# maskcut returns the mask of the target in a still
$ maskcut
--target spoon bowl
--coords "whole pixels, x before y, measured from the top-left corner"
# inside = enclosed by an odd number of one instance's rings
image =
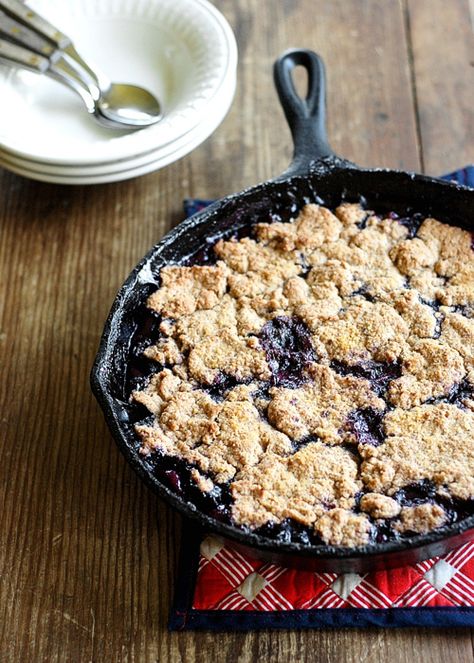
[[[118,83],[112,83],[108,89],[101,91],[101,95],[97,102],[97,110],[102,116],[115,123],[139,127],[148,126],[157,122],[161,119],[162,115],[161,106],[158,100],[149,92],[141,87],[133,85]]]

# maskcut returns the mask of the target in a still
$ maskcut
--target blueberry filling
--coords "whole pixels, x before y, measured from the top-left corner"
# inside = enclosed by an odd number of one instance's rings
[[[199,385],[199,388],[209,394],[216,401],[222,401],[230,390],[234,389],[236,386],[249,383],[251,379],[240,379],[232,375],[224,373],[219,373],[211,385]]]
[[[151,470],[153,474],[160,482],[174,493],[195,505],[198,509],[222,522],[230,523],[231,517],[231,506],[232,500],[228,484],[215,485],[210,492],[202,492],[196,484],[191,475],[193,467],[183,460],[178,458],[159,454],[154,454],[145,458],[144,463]]]
[[[403,507],[408,507],[417,506],[424,503],[434,503],[436,496],[436,486],[431,480],[424,480],[417,483],[408,485],[396,492],[392,497]]]
[[[305,545],[320,545],[324,543],[311,529],[290,519],[286,519],[280,523],[269,522],[254,531],[257,535],[271,538],[284,543],[299,543]]]
[[[139,322],[131,335],[130,348],[127,367],[127,374],[125,380],[125,393],[130,393],[135,389],[143,385],[150,375],[156,372],[162,368],[159,364],[146,358],[143,354],[144,350],[151,345],[157,342],[161,336],[160,327],[163,318],[147,308],[143,307],[139,314]]]
[[[385,412],[381,412],[370,408],[356,410],[349,415],[348,420],[348,428],[356,437],[357,443],[362,444],[367,444],[373,446],[378,446],[384,442],[385,436],[383,429],[383,419]]]
[[[435,328],[433,333],[433,337],[434,339],[438,339],[441,335],[442,328],[442,324],[445,318],[444,314],[439,313],[436,317]]]
[[[396,213],[392,212],[389,217],[396,221],[401,225],[407,228],[408,232],[408,238],[413,239],[417,233],[425,218],[425,216],[420,213],[415,213],[409,216],[405,216],[399,217]]]
[[[356,224],[358,228],[362,230],[366,228],[368,219],[371,217],[371,213],[369,212],[367,212],[363,218]]]
[[[474,511],[474,500],[463,500],[441,495],[437,493],[436,485],[431,480],[424,480],[417,483],[408,485],[397,491],[392,497],[399,503],[401,507],[415,507],[424,504],[435,504],[443,508],[445,515],[445,525],[450,525],[473,515]],[[377,543],[384,543],[393,540],[399,539],[416,533],[408,530],[402,533],[396,531],[393,527],[398,518],[379,520],[374,525],[374,531],[373,540]]]
[[[173,490],[175,492],[181,495],[183,491],[181,483],[181,478],[179,474],[175,470],[171,469],[164,469],[162,472],[162,476],[164,477],[165,481]]]
[[[403,507],[412,507],[424,504],[436,504],[440,506],[444,509],[446,516],[446,524],[451,524],[472,515],[474,511],[474,500],[463,500],[438,494],[436,486],[431,480],[424,480],[417,483],[406,486],[396,492],[392,497]]]
[[[444,402],[455,405],[461,408],[465,408],[465,401],[474,399],[474,386],[465,380],[463,382],[453,385],[448,394],[430,401],[434,403]]]
[[[262,382],[259,386],[253,393],[254,399],[259,399],[267,401],[271,400],[270,399],[270,395],[269,391],[272,386],[269,382]]]
[[[298,440],[293,441],[293,452],[295,453],[309,443],[317,441],[319,439],[314,435],[308,435]]]
[[[305,255],[301,253],[300,256],[301,271],[299,275],[299,276],[303,278],[307,278],[307,277],[310,272],[312,268],[311,264],[308,262]]]
[[[341,375],[351,375],[368,380],[371,384],[372,390],[379,396],[383,395],[387,389],[391,381],[401,376],[401,365],[398,361],[390,363],[386,362],[367,361],[352,365],[346,363],[338,360],[333,360],[330,365],[335,372]]]
[[[470,305],[458,305],[451,307],[452,311],[452,312],[457,313],[466,317],[470,318],[474,317],[474,306],[469,304]]]
[[[273,386],[295,388],[301,385],[305,380],[305,372],[308,367],[316,358],[312,344],[310,332],[307,326],[303,321],[296,317],[279,316],[265,324],[260,334],[260,341],[266,356],[272,376],[271,381]]]
[[[146,458],[144,462],[161,483],[177,495],[196,506],[199,510],[220,522],[232,524],[231,506],[233,501],[228,484],[215,485],[210,492],[204,493],[198,488],[191,475],[193,467],[183,460],[172,457],[155,454]],[[413,507],[422,504],[439,504],[446,512],[446,524],[452,524],[474,514],[474,500],[459,500],[437,494],[435,485],[432,481],[424,480],[398,490],[392,497],[403,507]],[[270,522],[253,531],[257,535],[267,537],[283,543],[298,543],[304,545],[320,545],[324,543],[314,532],[312,528],[301,524],[291,519],[286,519],[280,523]],[[371,540],[376,543],[383,543],[409,536],[410,532],[399,533],[392,527],[397,518],[381,519],[373,523]],[[359,501],[364,493],[359,492],[355,497],[354,512],[360,513]],[[333,508],[334,504],[328,503],[324,505],[328,510]]]
[[[368,286],[364,285],[357,290],[352,293],[353,296],[361,296],[365,298],[369,302],[373,303],[377,301],[375,297],[369,292],[367,287]]]
[[[437,299],[433,300],[428,300],[420,296],[419,295],[419,299],[421,303],[431,308],[433,311],[438,312],[440,308],[440,306],[442,306],[441,302]]]
[[[400,538],[400,536],[397,532],[393,530],[392,525],[392,521],[388,520],[382,520],[373,526],[373,534],[372,536],[374,543],[385,543],[395,539]]]

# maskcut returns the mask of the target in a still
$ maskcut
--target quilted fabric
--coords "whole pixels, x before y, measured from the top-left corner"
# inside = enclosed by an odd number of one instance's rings
[[[292,569],[251,559],[225,545],[218,537],[206,537],[201,543],[199,565],[192,607],[196,610],[254,610],[258,611],[305,610],[332,608],[365,608],[382,609],[390,607],[402,608],[428,606],[474,606],[474,543],[468,543],[443,557],[436,557],[414,565],[388,571],[381,571],[360,575],[356,573],[341,574],[329,573],[317,573]]]

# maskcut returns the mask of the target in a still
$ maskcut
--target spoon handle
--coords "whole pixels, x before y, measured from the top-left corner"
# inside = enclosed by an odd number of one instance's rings
[[[55,51],[60,51],[67,55],[72,64],[76,66],[77,72],[90,88],[93,95],[102,88],[106,89],[110,83],[102,74],[95,71],[87,64],[77,51],[71,39],[42,17],[18,0],[0,0],[0,15],[0,32],[7,33],[10,38],[43,55],[53,56]]]
[[[35,32],[48,40],[58,49],[65,49],[72,43],[70,38],[30,8],[18,0],[0,0],[0,8],[7,14]]]
[[[47,73],[50,67],[50,63],[49,59],[4,39],[0,39],[0,60],[8,62],[12,62],[39,73]]]
[[[96,114],[96,104],[89,88],[82,78],[79,77],[75,69],[69,62],[59,51],[55,51],[55,56],[53,59],[44,57],[28,49],[6,40],[0,38],[0,61],[10,64],[15,64],[39,74],[43,74],[60,82],[76,92],[82,98],[87,110],[91,114]]]
[[[31,29],[5,13],[0,8],[0,36],[6,39],[17,43],[46,57],[52,56],[56,49],[54,45],[48,40]]]

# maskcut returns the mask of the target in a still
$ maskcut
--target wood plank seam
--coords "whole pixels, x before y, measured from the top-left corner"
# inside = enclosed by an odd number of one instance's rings
[[[409,68],[412,98],[415,115],[415,123],[417,142],[417,148],[421,171],[423,174],[425,171],[425,167],[423,149],[420,114],[419,109],[419,102],[416,83],[416,76],[414,64],[414,58],[411,23],[410,18],[410,12],[408,4],[408,0],[401,0],[404,21],[406,49]]]

